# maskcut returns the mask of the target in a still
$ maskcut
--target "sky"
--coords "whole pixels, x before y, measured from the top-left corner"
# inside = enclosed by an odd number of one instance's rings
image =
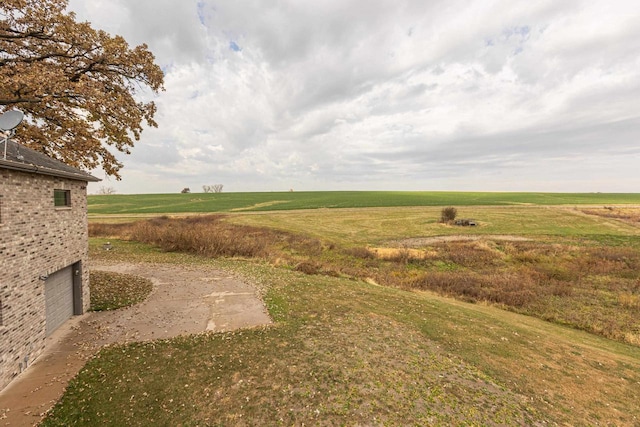
[[[88,188],[111,187],[119,193],[174,193],[186,187],[201,193],[203,185],[222,184],[225,192],[264,191],[389,190],[604,192],[640,192],[640,2],[619,0],[321,0],[69,0],[78,20],[123,37],[133,46],[146,42],[165,74],[165,91],[156,95],[142,91],[138,97],[156,102],[158,128],[146,128],[130,155],[117,155],[124,164],[121,181],[106,177],[103,171],[92,172],[104,181]]]

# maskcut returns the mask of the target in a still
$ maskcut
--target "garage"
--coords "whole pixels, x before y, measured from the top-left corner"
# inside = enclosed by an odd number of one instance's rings
[[[45,282],[46,325],[46,336],[50,335],[60,326],[74,314],[74,292],[73,267],[69,266],[49,275]]]

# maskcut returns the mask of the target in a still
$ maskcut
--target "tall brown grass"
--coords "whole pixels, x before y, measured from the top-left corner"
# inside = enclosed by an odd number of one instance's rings
[[[298,250],[311,253],[320,251],[322,246],[319,240],[270,229],[232,224],[223,220],[223,215],[207,215],[194,217],[178,218],[160,217],[148,220],[125,224],[89,224],[89,236],[104,237],[113,237],[153,244],[167,251],[192,253],[212,257],[231,257],[268,258],[280,248],[286,247],[293,251]]]

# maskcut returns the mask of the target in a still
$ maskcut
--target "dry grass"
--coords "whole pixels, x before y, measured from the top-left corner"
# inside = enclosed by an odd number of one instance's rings
[[[600,216],[601,217],[614,219],[623,220],[627,222],[636,224],[640,222],[640,208],[624,207],[606,207],[600,208],[581,209],[581,212],[590,215]]]
[[[640,339],[640,321],[638,317],[638,300],[640,296],[640,249],[555,239],[553,242],[492,240],[454,241],[435,242],[420,248],[369,248],[362,246],[343,246],[304,235],[266,228],[229,223],[223,216],[199,216],[191,218],[161,218],[128,224],[91,225],[90,235],[118,236],[156,245],[167,251],[187,252],[212,257],[233,257],[260,258],[278,266],[292,269],[308,274],[371,280],[376,283],[405,289],[430,290],[469,302],[485,302],[522,313],[585,330],[613,339],[636,344]]]
[[[512,216],[520,208],[483,212],[479,234],[511,234],[520,229],[538,241],[512,242],[489,238],[476,241],[423,243],[420,247],[385,249],[384,241],[439,233],[441,224],[424,223],[425,214],[414,209],[408,225],[406,211],[373,218],[362,212],[310,213],[262,216],[248,228],[229,228],[225,218],[215,217],[200,221],[163,219],[155,224],[138,224],[137,238],[164,244],[170,235],[160,228],[184,228],[203,235],[227,236],[228,253],[237,253],[233,240],[250,231],[264,238],[263,248],[253,260],[201,257],[180,252],[166,252],[131,240],[115,242],[112,252],[99,249],[105,240],[93,239],[91,259],[214,264],[257,282],[266,289],[265,302],[276,324],[270,328],[222,334],[208,334],[104,349],[75,379],[44,425],[599,425],[638,425],[640,418],[640,326],[638,322],[640,291],[639,252],[636,227],[620,220],[552,210],[534,210],[532,215]],[[202,255],[205,238],[181,239],[180,250]],[[101,235],[133,238],[134,228],[102,228]],[[437,296],[432,290],[458,299]]]
[[[105,224],[90,223],[89,234],[93,237],[113,237],[153,244],[167,251],[174,252],[187,252],[212,257],[233,257],[266,258],[278,248],[287,248],[292,251],[317,252],[321,246],[319,240],[306,238],[282,231],[272,230],[266,228],[238,225],[223,221],[223,215],[208,215],[179,218],[171,218],[164,216],[148,220],[127,223]]]

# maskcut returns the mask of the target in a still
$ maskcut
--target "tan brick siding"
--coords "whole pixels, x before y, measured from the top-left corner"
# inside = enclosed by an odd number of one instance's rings
[[[83,268],[82,286],[83,311],[89,308],[88,248],[86,182],[8,170],[0,168],[0,252],[0,390],[42,353],[45,345],[45,312],[44,281],[40,278],[80,261]],[[66,189],[71,191],[71,206],[60,208],[54,206],[54,189]]]

